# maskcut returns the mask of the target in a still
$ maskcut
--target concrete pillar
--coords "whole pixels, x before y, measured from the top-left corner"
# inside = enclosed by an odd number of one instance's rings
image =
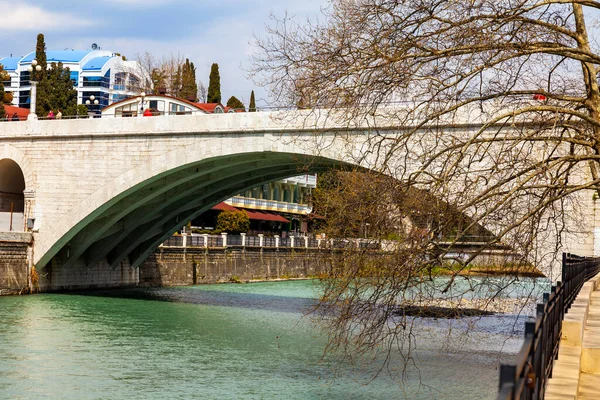
[[[227,247],[227,233],[221,233],[221,235],[223,239],[223,247]]]
[[[30,99],[30,112],[28,116],[28,120],[35,120],[39,117],[36,114],[36,106],[37,90],[37,86],[38,82],[36,81],[30,81],[31,86]],[[32,71],[31,76],[34,75]]]
[[[305,248],[308,248],[309,246],[309,240],[308,236],[305,236],[304,239],[305,244]]]
[[[275,247],[278,248],[280,243],[280,240],[279,235],[274,235],[275,241]]]
[[[264,234],[258,234],[259,240],[259,247],[263,247],[264,243]]]
[[[242,247],[245,247],[246,245],[246,233],[240,233],[241,237]]]
[[[204,239],[204,247],[207,248],[208,246],[208,234],[204,234],[202,235]]]
[[[295,238],[296,237],[292,236],[290,238],[290,245],[293,249],[294,246],[294,242]]]

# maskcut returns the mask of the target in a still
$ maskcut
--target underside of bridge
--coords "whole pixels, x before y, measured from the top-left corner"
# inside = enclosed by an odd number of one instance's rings
[[[286,153],[266,152],[254,152],[206,159],[169,170],[129,189],[104,204],[82,220],[60,239],[40,259],[36,266],[40,270],[54,259],[65,270],[74,265],[92,266],[100,262],[106,262],[115,269],[124,263],[136,269],[159,245],[188,221],[201,214],[216,204],[236,194],[262,184],[305,173],[320,173],[333,168],[348,169],[352,166],[331,159]]]

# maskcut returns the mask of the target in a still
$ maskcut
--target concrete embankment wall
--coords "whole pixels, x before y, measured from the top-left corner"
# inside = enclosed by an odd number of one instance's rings
[[[187,285],[199,283],[210,283],[237,280],[302,278],[320,275],[333,255],[328,251],[308,250],[300,249],[292,251],[288,250],[268,248],[258,249],[246,248],[245,250],[237,249],[171,248],[162,246],[140,267],[139,276],[139,286],[156,286]]]
[[[0,233],[0,294],[16,293],[27,286],[28,276],[28,254],[31,241],[31,234],[8,232],[6,233]]]

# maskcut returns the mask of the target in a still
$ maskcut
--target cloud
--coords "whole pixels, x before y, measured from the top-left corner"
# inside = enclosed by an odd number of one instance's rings
[[[54,12],[35,6],[24,3],[17,4],[13,1],[0,1],[0,10],[2,10],[2,28],[7,30],[16,31],[44,31],[67,30],[83,27],[91,25],[91,21],[83,18],[66,13]]]

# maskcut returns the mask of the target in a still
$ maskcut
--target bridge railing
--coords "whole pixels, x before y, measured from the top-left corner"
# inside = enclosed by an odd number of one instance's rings
[[[537,399],[543,399],[547,383],[552,376],[553,361],[558,357],[558,353],[562,331],[562,322],[565,314],[581,289],[585,281],[590,279],[600,271],[600,258],[581,257],[564,252],[562,263],[562,281],[551,287],[550,293],[544,293],[543,302],[537,305],[535,321],[525,322],[525,341],[512,362],[500,365],[499,393],[496,400]]]
[[[172,236],[163,242],[162,247],[250,247],[273,248],[301,248],[324,249],[360,249],[379,250],[383,248],[381,242],[371,239],[331,239],[309,238],[304,236],[286,237],[258,235],[259,236],[248,236],[244,234],[238,235],[226,235],[228,234],[214,235],[205,234],[201,235],[192,235]]]

